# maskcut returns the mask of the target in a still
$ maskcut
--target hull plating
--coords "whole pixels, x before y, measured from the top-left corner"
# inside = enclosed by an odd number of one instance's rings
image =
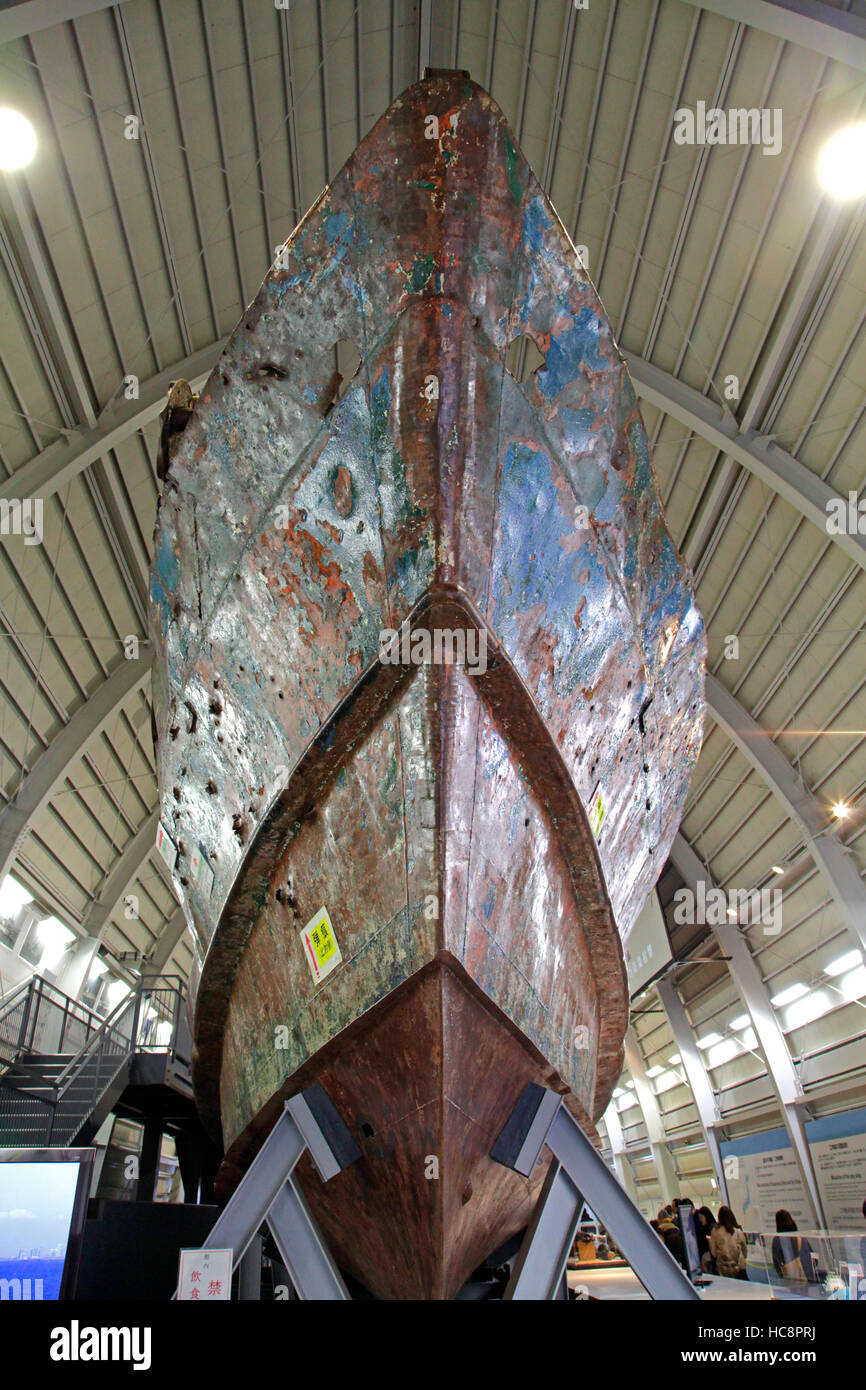
[[[316,1077],[337,1088],[348,1118],[372,1130],[382,1148],[311,1198],[333,1241],[349,1251],[352,1221],[365,1214],[350,1269],[386,1297],[403,1281],[421,1296],[450,1296],[488,1247],[524,1222],[537,1182],[519,1193],[484,1157],[527,1078],[558,1086],[588,1126],[604,1109],[620,1067],[628,1007],[620,947],[660,870],[678,825],[701,735],[704,637],[688,574],[665,529],[634,394],[595,291],[494,103],[462,74],[435,74],[398,98],[297,229],[226,348],[172,456],[158,526],[152,589],[162,821],[178,848],[177,882],[197,941],[196,1092],[202,1111],[230,1147],[227,1182],[260,1143],[280,1098]],[[469,630],[486,644],[486,669],[383,662],[382,631]],[[332,917],[343,964],[316,985],[306,963],[299,929],[324,904]],[[398,1224],[435,1252],[423,1274],[382,1266],[383,1239]],[[546,363],[521,385],[504,368],[510,344],[530,336]],[[335,395],[334,345],[350,338],[361,356],[358,374]],[[599,796],[605,820],[597,838],[586,813]],[[440,1162],[441,1188],[424,1175],[430,1154]],[[452,1112],[476,1117],[462,1138]],[[430,1109],[433,1127],[404,1120]],[[193,856],[213,872],[194,876]],[[469,1019],[480,1043],[473,1062]]]

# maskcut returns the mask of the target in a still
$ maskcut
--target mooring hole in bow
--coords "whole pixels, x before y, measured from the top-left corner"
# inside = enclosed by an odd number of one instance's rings
[[[518,383],[523,383],[541,367],[546,366],[546,360],[533,338],[525,334],[514,337],[507,350],[505,360],[505,368]]]
[[[323,416],[327,415],[335,404],[344,398],[360,368],[361,362],[361,354],[355,342],[349,338],[342,338],[335,343],[333,349],[333,371],[319,401],[319,407]]]

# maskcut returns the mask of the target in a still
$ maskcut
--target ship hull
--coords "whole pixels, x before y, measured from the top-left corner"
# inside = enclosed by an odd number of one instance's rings
[[[534,716],[531,702],[501,652],[489,648],[487,669],[473,678],[462,665],[382,666],[337,716],[276,807],[229,903],[223,931],[211,949],[200,984],[194,1076],[199,1104],[221,1121],[228,1150],[222,1181],[223,1196],[254,1155],[288,1096],[319,1080],[362,1145],[363,1159],[325,1188],[313,1174],[301,1172],[306,1194],[341,1263],[377,1297],[450,1298],[486,1255],[527,1223],[543,1174],[528,1182],[489,1160],[489,1151],[528,1079],[562,1091],[589,1132],[599,1095],[606,1095],[619,1071],[627,1010],[621,950],[589,828],[559,755]],[[323,982],[314,978],[301,932],[326,904],[343,961]],[[460,605],[445,599],[417,617],[411,633],[459,629]],[[231,922],[245,939],[232,940]]]
[[[168,439],[151,590],[162,829],[194,940],[194,1086],[203,1119],[226,1146],[225,1190],[254,1155],[286,1096],[319,1079],[356,1133],[364,1156],[326,1186],[302,1169],[306,1195],[340,1261],[378,1297],[450,1298],[484,1255],[525,1223],[544,1171],[527,1183],[490,1163],[488,1153],[527,1079],[560,1089],[588,1131],[607,1105],[620,1070],[628,1007],[622,945],[662,866],[678,825],[702,737],[704,637],[689,575],[666,530],[636,399],[599,299],[567,235],[492,100],[461,73],[434,73],[397,99],[298,226],[229,341],[183,432]],[[341,958],[332,973],[316,974],[302,930],[326,909]],[[340,392],[333,363],[352,341],[360,366]],[[443,633],[463,635],[462,656],[450,661],[436,645]],[[544,363],[524,379],[518,367],[528,339]]]
[[[361,1158],[324,1185],[307,1159],[297,1172],[310,1209],[337,1263],[379,1299],[452,1299],[482,1261],[530,1221],[550,1159],[547,1152],[529,1180],[492,1161],[489,1151],[527,1081],[565,1091],[559,1077],[505,1016],[497,1012],[456,961],[443,954],[297,1071],[226,1153],[217,1195],[227,1197],[251,1160],[284,1099],[318,1081],[332,1097],[362,1150]],[[571,1100],[579,1120],[592,1132],[587,1115]]]

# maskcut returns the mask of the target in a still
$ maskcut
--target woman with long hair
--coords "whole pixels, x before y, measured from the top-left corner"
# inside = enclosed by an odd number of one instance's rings
[[[708,1241],[709,1251],[716,1263],[717,1271],[720,1276],[730,1278],[747,1279],[746,1264],[746,1256],[747,1244],[745,1236],[730,1207],[721,1206],[718,1213],[717,1223],[710,1233]]]
[[[707,1273],[716,1273],[715,1261],[709,1248],[709,1237],[716,1224],[710,1208],[704,1205],[698,1208],[694,1213],[695,1229],[702,1272]]]
[[[772,1243],[772,1260],[775,1270],[783,1279],[798,1282],[816,1283],[817,1279],[812,1249],[808,1240],[797,1235],[797,1226],[790,1212],[782,1208],[775,1213],[776,1233]]]

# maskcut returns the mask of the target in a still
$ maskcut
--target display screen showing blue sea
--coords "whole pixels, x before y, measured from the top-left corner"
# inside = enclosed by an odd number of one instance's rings
[[[78,1164],[57,1162],[0,1163],[0,1299],[56,1300],[59,1296],[78,1176]]]

